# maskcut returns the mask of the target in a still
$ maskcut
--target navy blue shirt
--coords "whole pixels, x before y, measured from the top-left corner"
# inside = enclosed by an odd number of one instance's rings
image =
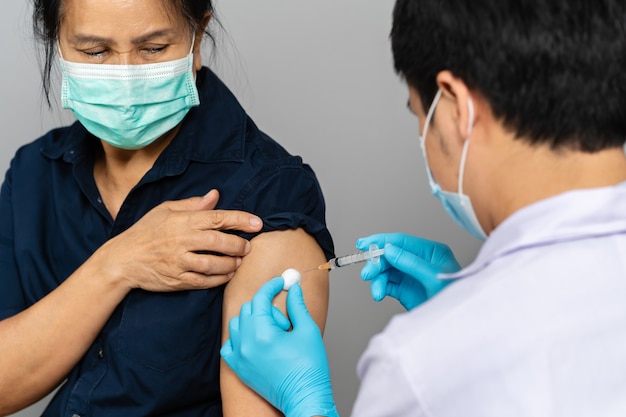
[[[94,160],[102,145],[77,122],[68,127],[54,130],[36,141],[19,149],[11,163],[0,193],[0,320],[21,312],[51,292],[70,275],[104,242],[127,229],[152,208],[164,201],[203,195],[211,189],[219,189],[221,197],[217,208],[243,210],[258,214],[264,221],[264,231],[303,228],[316,239],[328,258],[333,256],[333,243],[325,222],[325,202],[315,174],[299,157],[291,155],[256,127],[230,92],[212,72],[204,68],[197,74],[201,105],[190,111],[177,135],[136,187],[130,192],[114,221],[103,204],[93,177]],[[108,321],[95,342],[76,366],[45,412],[43,416],[222,416],[219,372],[223,286],[208,290],[157,294],[134,289],[121,303]]]

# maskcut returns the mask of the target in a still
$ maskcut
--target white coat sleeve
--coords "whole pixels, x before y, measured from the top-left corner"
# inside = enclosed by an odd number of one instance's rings
[[[358,375],[361,382],[356,401],[352,410],[352,417],[404,417],[409,416],[426,417],[427,413],[421,408],[415,391],[408,380],[400,357],[396,355],[384,333],[373,337],[367,349],[360,359],[357,368]]]

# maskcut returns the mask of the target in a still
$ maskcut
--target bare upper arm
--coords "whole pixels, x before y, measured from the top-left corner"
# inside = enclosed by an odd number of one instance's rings
[[[262,233],[251,241],[252,251],[244,258],[240,267],[226,288],[224,298],[222,343],[228,338],[228,323],[231,317],[238,315],[241,305],[252,298],[260,286],[272,278],[278,276],[288,268],[294,268],[302,272],[316,267],[325,261],[324,253],[313,237],[301,229]],[[225,417],[242,416],[273,416],[281,414],[241,382],[228,366],[222,360],[220,380],[223,404],[223,413]],[[306,304],[312,316],[323,332],[327,315],[329,290],[328,273],[324,271],[317,271],[304,274],[301,283]],[[285,293],[276,298],[275,305],[285,312]]]

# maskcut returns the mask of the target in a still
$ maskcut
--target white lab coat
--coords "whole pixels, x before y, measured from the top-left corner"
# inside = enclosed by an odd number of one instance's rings
[[[568,192],[534,204],[515,213],[499,226],[486,241],[474,263],[450,278],[456,280],[437,296],[418,308],[394,318],[382,333],[372,339],[358,366],[361,387],[352,415],[356,417],[383,416],[474,417],[626,417],[626,183],[613,187]]]

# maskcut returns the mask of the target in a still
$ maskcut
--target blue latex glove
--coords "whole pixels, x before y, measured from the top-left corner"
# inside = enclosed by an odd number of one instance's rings
[[[450,282],[436,277],[441,273],[451,273],[459,271],[461,268],[449,247],[444,244],[400,233],[390,233],[374,235],[357,240],[356,247],[360,250],[368,250],[371,244],[375,244],[380,248],[384,247],[385,251],[377,264],[369,260],[362,269],[361,274],[363,280],[371,280],[370,287],[372,298],[376,301],[382,301],[387,295],[397,299],[407,310],[411,310],[436,294]]]
[[[300,285],[291,286],[287,296],[287,309],[291,322],[278,310],[272,306],[273,299],[282,290],[284,283],[283,277],[277,277],[264,284],[251,301],[241,307],[240,316],[232,318],[229,324],[230,337],[221,348],[221,355],[225,361],[246,385],[250,387],[288,417],[334,416],[338,417],[333,397],[328,362],[321,332],[309,313],[304,302]],[[289,332],[290,323],[293,327]]]

